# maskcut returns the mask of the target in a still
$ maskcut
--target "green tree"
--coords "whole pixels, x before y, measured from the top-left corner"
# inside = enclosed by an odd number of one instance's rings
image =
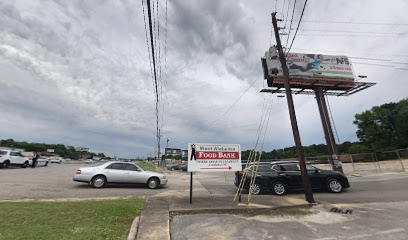
[[[380,151],[398,148],[404,148],[408,146],[408,99],[404,99],[397,103],[389,103],[374,107],[370,110],[355,115],[355,119],[353,123],[357,125],[358,129],[357,132],[357,136],[364,145],[374,151]]]

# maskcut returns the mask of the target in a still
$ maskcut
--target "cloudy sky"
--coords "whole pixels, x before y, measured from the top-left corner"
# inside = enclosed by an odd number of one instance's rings
[[[21,141],[52,143],[88,147],[93,151],[124,157],[146,156],[155,152],[156,140],[155,98],[141,0],[71,0],[1,0],[0,8],[0,139],[11,138]],[[285,98],[258,93],[266,85],[263,78],[260,60],[272,42],[270,13],[276,9],[289,27],[294,0],[262,1],[227,0],[221,1],[167,0],[167,28],[165,14],[166,1],[161,0],[154,21],[160,25],[156,52],[160,48],[161,77],[159,90],[161,94],[160,111],[160,123],[163,147],[169,137],[169,147],[186,149],[189,142],[238,143],[245,149],[252,148],[256,139],[261,118],[271,109],[264,150],[270,150],[294,145]],[[356,75],[367,75],[366,81],[378,83],[374,87],[349,97],[330,97],[329,100],[341,142],[357,140],[353,123],[354,115],[377,105],[406,98],[408,91],[408,14],[408,2],[404,0],[377,1],[369,0],[346,1],[334,0],[327,1],[309,0],[291,52],[350,55]],[[316,102],[313,96],[295,96],[294,99],[303,145],[325,143]],[[294,15],[293,27],[297,26],[304,0],[298,0]],[[287,36],[281,36],[285,44]],[[165,41],[167,29],[167,51]]]

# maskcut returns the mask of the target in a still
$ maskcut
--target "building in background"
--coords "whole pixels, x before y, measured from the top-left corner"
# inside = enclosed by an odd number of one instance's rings
[[[165,148],[165,155],[168,156],[180,156],[182,155],[182,151],[181,149],[171,148]]]

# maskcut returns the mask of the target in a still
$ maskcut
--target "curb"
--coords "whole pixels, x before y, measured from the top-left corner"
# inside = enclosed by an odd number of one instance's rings
[[[206,214],[232,214],[234,215],[251,213],[252,214],[262,214],[266,212],[271,211],[278,209],[298,208],[302,208],[311,207],[316,205],[316,203],[312,204],[305,203],[307,204],[300,204],[288,206],[267,207],[265,208],[234,208],[212,209],[183,209],[169,210],[169,216],[172,217],[179,215],[185,215]]]
[[[133,222],[129,231],[129,233],[127,239],[128,240],[134,240],[136,239],[139,223],[139,221],[140,217],[136,217],[133,221]]]

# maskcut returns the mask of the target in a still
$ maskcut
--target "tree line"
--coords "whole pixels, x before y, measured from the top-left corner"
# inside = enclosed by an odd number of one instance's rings
[[[23,141],[15,141],[12,139],[7,139],[3,140],[0,140],[0,146],[2,147],[6,147],[20,149],[24,149],[24,151],[31,152],[36,152],[43,153],[47,152],[47,149],[54,149],[54,154],[58,155],[65,158],[77,159],[81,158],[81,157],[83,153],[76,151],[74,147],[68,147],[62,144],[55,144],[37,143],[31,142],[31,143]],[[97,153],[90,152],[85,154],[87,155],[101,157],[105,157],[105,153]]]
[[[371,108],[371,109],[355,115],[354,123],[358,129],[356,133],[359,140],[358,142],[351,142],[347,141],[337,145],[340,153],[341,154],[354,154],[372,152],[380,152],[390,150],[408,148],[408,99],[404,99],[396,103],[392,102]],[[274,149],[271,151],[262,153],[261,159],[276,159],[297,158],[296,146],[279,149]],[[313,157],[329,155],[326,144],[315,144],[303,147],[305,157]],[[249,156],[250,150],[242,151],[241,159],[247,160]]]

